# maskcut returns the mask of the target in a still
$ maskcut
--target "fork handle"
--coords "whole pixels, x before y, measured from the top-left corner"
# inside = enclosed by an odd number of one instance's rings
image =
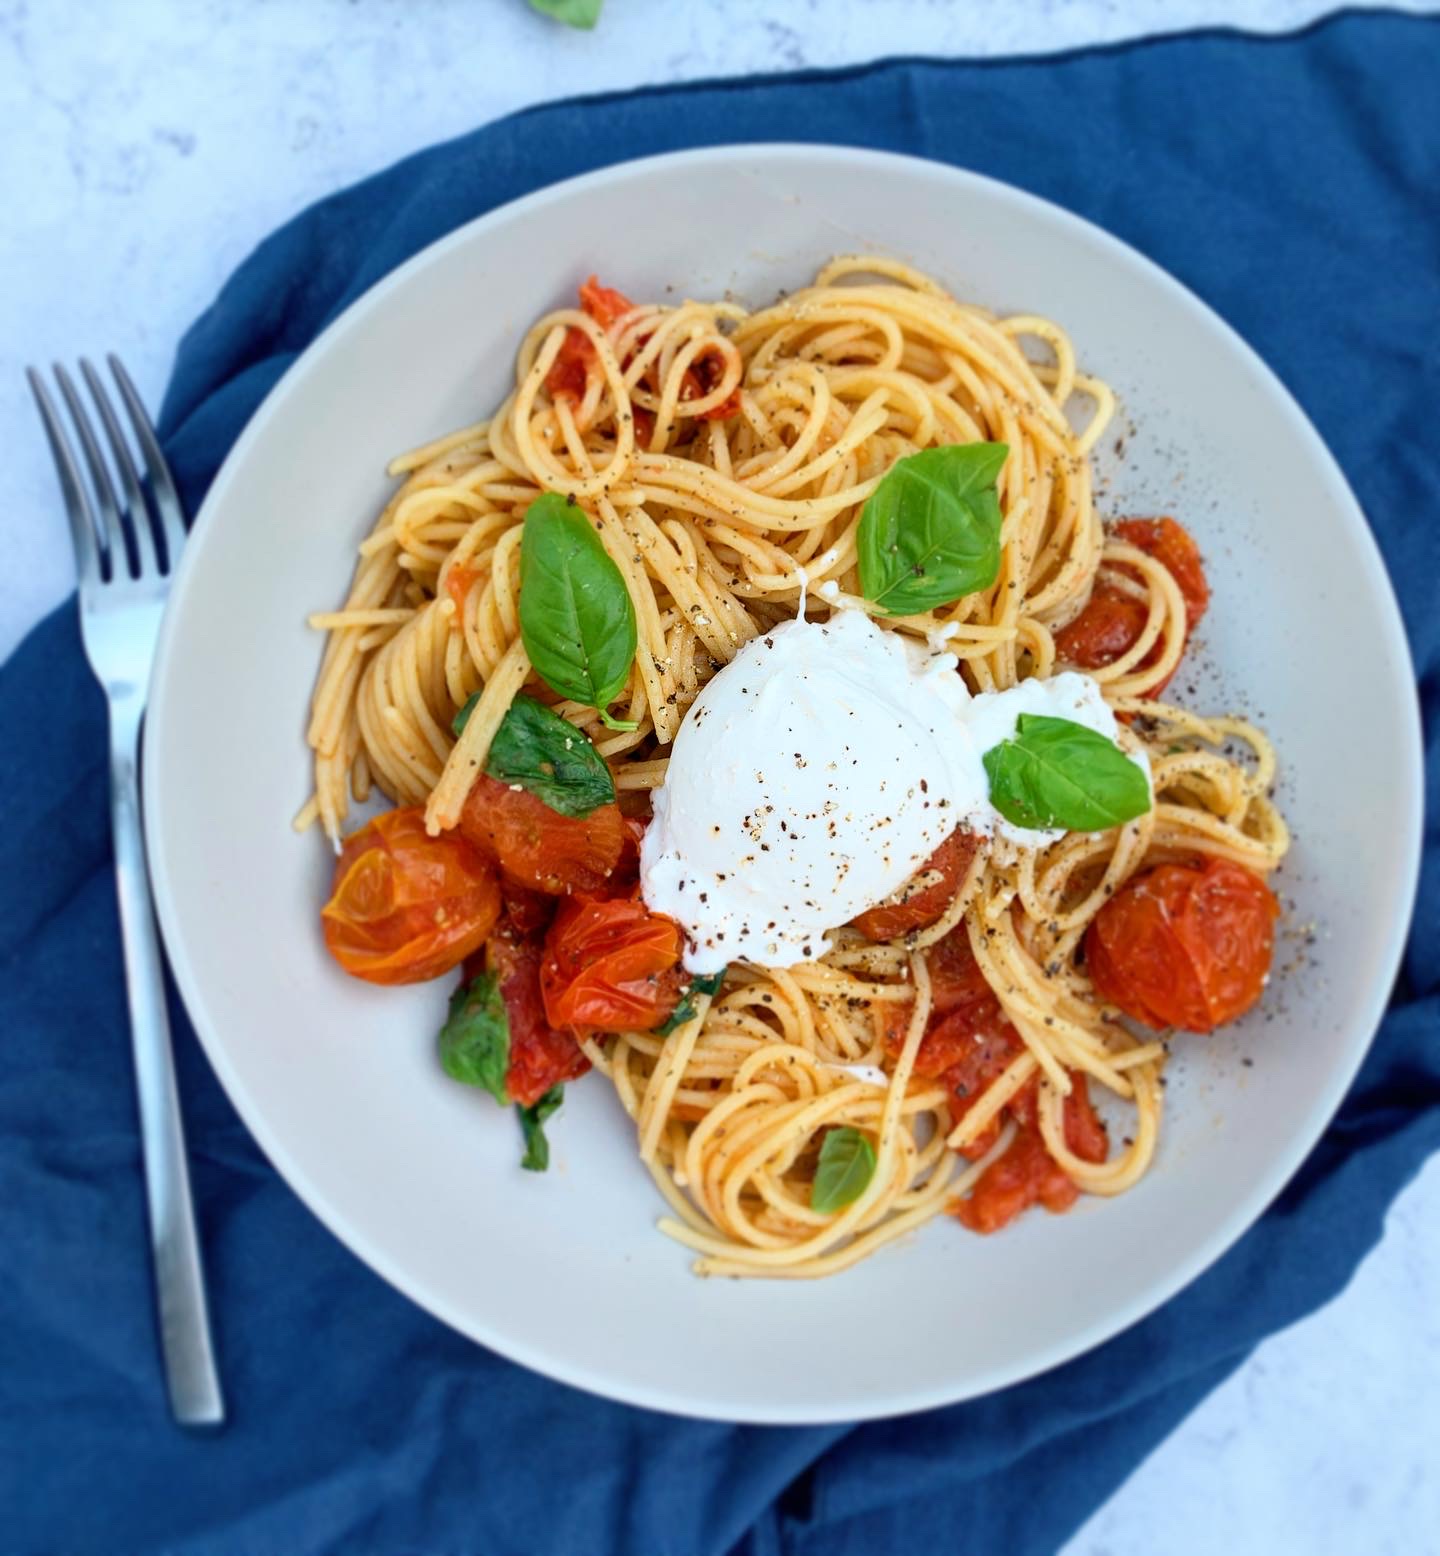
[[[113,689],[110,710],[113,843],[161,1345],[171,1408],[176,1421],[187,1426],[215,1426],[224,1421],[224,1405],[215,1360],[191,1192],[167,1011],[162,961],[144,854],[139,806],[138,755],[143,698],[138,691],[115,699]]]

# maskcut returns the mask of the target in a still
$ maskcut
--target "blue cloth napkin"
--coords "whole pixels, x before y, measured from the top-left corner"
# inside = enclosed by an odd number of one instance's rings
[[[473,1552],[491,1556],[867,1556],[891,1550],[1050,1552],[1261,1338],[1334,1297],[1379,1235],[1387,1204],[1440,1141],[1440,838],[1436,831],[1440,697],[1440,463],[1432,410],[1440,400],[1440,210],[1434,197],[1440,161],[1440,26],[1432,19],[1352,14],[1279,41],[1216,32],[1053,59],[954,64],[911,60],[831,73],[669,88],[542,107],[424,153],[307,211],[260,247],[184,340],[163,413],[163,438],[192,511],[259,400],[328,320],[401,261],[467,219],[550,181],[644,153],[706,143],[804,138],[904,150],[980,169],[1077,210],[1153,256],[1214,305],[1277,367],[1339,457],[1383,546],[1411,634],[1428,726],[1430,823],[1417,919],[1395,999],[1355,1088],[1311,1159],[1265,1217],[1223,1260],[1162,1310],[1095,1352],[1041,1378],[965,1405],[857,1428],[759,1429],[680,1421],[590,1398],[515,1367],[443,1328],[375,1277],[310,1217],[241,1128],[176,1008],[181,1077],[231,1421],[221,1436],[190,1438],[169,1425],[157,1360],[108,835],[103,705],[81,658],[73,604],[40,625],[1,673],[0,993],[6,1062],[0,1070],[0,1544],[9,1553],[165,1552],[204,1556]]]

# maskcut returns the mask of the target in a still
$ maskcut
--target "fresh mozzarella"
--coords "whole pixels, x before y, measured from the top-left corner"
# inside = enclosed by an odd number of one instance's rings
[[[952,654],[932,652],[854,610],[841,610],[822,622],[788,621],[752,640],[703,689],[678,732],[641,849],[641,887],[648,906],[677,920],[687,932],[686,968],[696,974],[715,973],[735,959],[781,967],[818,958],[829,948],[825,933],[896,893],[956,827],[1033,843],[1060,835],[1012,827],[989,803],[983,752],[1011,736],[1020,713],[1044,713],[1073,720],[1114,739],[1116,723],[1091,677],[1069,673],[979,697],[969,695]]]

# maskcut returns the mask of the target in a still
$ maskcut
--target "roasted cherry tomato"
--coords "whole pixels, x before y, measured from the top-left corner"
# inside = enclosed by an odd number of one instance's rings
[[[1023,1040],[995,1002],[991,1024],[982,1024],[987,1007],[980,1005],[968,1007],[943,1018],[932,1034],[936,1042],[936,1061],[950,1060],[940,1077],[953,1098],[952,1113],[958,1123],[1023,1050]],[[1021,1123],[1033,1121],[1036,1081],[1032,1078],[968,1144],[958,1149],[969,1160],[980,1160],[994,1145],[1007,1116]]]
[[[1114,662],[1138,641],[1148,617],[1148,609],[1142,601],[1102,580],[1098,582],[1083,612],[1055,635],[1057,651],[1063,661],[1094,670]],[[1209,590],[1199,552],[1192,537],[1176,520],[1168,518],[1120,520],[1111,528],[1114,535],[1159,560],[1174,577],[1186,606],[1186,637],[1196,628],[1208,605]],[[1145,689],[1148,696],[1159,696],[1169,681],[1168,677]],[[1141,665],[1147,665],[1159,657],[1161,649],[1158,643]]]
[[[547,937],[541,982],[545,1011],[551,1025],[583,1032],[646,1031],[661,1025],[674,1010],[686,980],[678,964],[683,943],[679,926],[671,919],[651,912],[642,902],[633,899],[581,900],[570,898],[562,902]]]
[[[913,1007],[913,1002],[871,1000],[869,1011],[872,1027],[878,1041],[893,1054],[898,1054],[902,1049]]]
[[[386,812],[347,837],[336,865],[331,897],[321,912],[326,947],[348,973],[378,984],[400,984],[433,979],[452,969],[486,940],[500,913],[501,897],[494,867],[479,850],[457,833],[428,836],[422,806]]]
[[[591,340],[581,331],[571,328],[565,335],[556,357],[547,374],[545,384],[553,399],[565,399],[577,401],[583,398],[586,389],[589,369],[596,356]]]
[[[997,1010],[997,1018],[982,1028],[965,1010],[943,1018],[929,1035],[937,1037],[936,1054],[949,1060],[940,1072],[948,1088],[956,1098],[960,1113],[967,1110],[966,1104],[976,1101],[1024,1049],[1024,1044],[1013,1024]]]
[[[622,844],[619,860],[601,889],[584,895],[623,897],[633,895],[639,883],[640,863],[640,847],[649,819],[648,808],[645,816],[622,815]]]
[[[1149,615],[1144,602],[1102,580],[1098,581],[1084,610],[1056,634],[1056,649],[1061,659],[1087,669],[1099,668],[1112,663],[1131,648],[1140,637]]]
[[[958,1121],[1023,1049],[1022,1041],[975,960],[963,923],[928,950],[926,959],[931,973],[933,1015],[916,1055],[914,1070],[919,1078],[939,1078],[955,1099],[951,1110]],[[992,1122],[961,1152],[972,1160],[983,1156],[997,1140],[1003,1117]],[[1033,1083],[1001,1110],[1016,1117],[1033,1101]],[[903,1028],[893,1036],[887,1033],[887,1046],[897,1052],[904,1035]]]
[[[1020,1040],[992,994],[933,1018],[917,1050],[913,1073],[922,1078],[942,1077],[959,1096],[972,1096],[990,1082],[1020,1050]],[[886,1046],[893,1055],[902,1047],[911,1006],[897,1006],[898,1015],[885,1032]],[[983,1080],[969,1069],[978,1063],[983,1066]],[[992,1058],[999,1060],[992,1073],[989,1067]]]
[[[1067,1211],[1078,1196],[1076,1185],[1048,1153],[1031,1104],[1027,1121],[1022,1122],[1005,1154],[986,1169],[969,1196],[955,1205],[956,1216],[967,1228],[984,1234],[998,1230],[1037,1202],[1053,1213]],[[1064,1126],[1067,1147],[1084,1160],[1101,1163],[1108,1155],[1108,1136],[1090,1101],[1085,1076],[1072,1073],[1073,1090],[1064,1105]]]
[[[581,329],[569,329],[545,381],[552,398],[583,399],[590,372],[598,359],[592,343]],[[620,291],[601,285],[593,274],[579,289],[580,307],[606,331],[636,305]],[[724,359],[713,349],[699,356],[685,373],[680,394],[681,403],[698,399],[713,393],[723,377]],[[734,415],[739,411],[739,386],[720,404],[703,413],[701,420],[722,420]],[[635,411],[635,435],[638,443],[647,443],[653,427],[653,415],[642,408]],[[645,387],[657,393],[651,374],[647,373]],[[642,345],[649,332],[640,336],[635,345]]]
[[[593,273],[579,288],[580,303],[584,311],[604,329],[608,330],[617,320],[634,308],[635,304],[624,294],[616,289],[601,285]]]
[[[1108,1130],[1091,1102],[1086,1077],[1071,1070],[1070,1075],[1075,1087],[1063,1106],[1066,1144],[1073,1153],[1085,1161],[1098,1164],[1106,1160],[1109,1153]]]
[[[970,864],[979,842],[973,834],[956,829],[931,855],[893,901],[866,910],[852,921],[852,926],[873,943],[887,941],[934,923],[950,904]]]
[[[965,927],[962,923],[925,952],[931,977],[932,1013],[929,1025],[917,1051],[913,1072],[921,1078],[941,1078],[958,1099],[975,1099],[1021,1050],[1022,1043],[975,959]],[[910,1006],[885,1006],[899,1014],[882,1033],[888,1050],[896,1054],[903,1044]],[[988,1133],[980,1138],[993,1144],[993,1136]],[[987,1144],[973,1154],[983,1156]]]
[[[1169,516],[1156,519],[1122,519],[1111,526],[1111,533],[1157,560],[1171,573],[1185,602],[1187,631],[1194,631],[1208,607],[1210,592],[1199,550],[1192,536],[1179,522]]]
[[[558,901],[555,895],[518,884],[502,877],[501,886],[504,924],[519,935],[542,938],[553,916]]]
[[[523,788],[512,787],[483,773],[470,788],[459,824],[459,831],[486,854],[497,860],[507,882],[554,895],[602,890],[620,859],[625,837],[624,822],[615,803],[604,804],[584,817],[566,817]]]
[[[1038,1202],[1055,1214],[1068,1209],[1079,1195],[1074,1184],[1049,1154],[1037,1125],[1021,1127],[1005,1154],[986,1169],[968,1197],[960,1199],[955,1206],[956,1217],[970,1230],[984,1234],[999,1230],[1028,1208]]]
[[[1087,931],[1084,944],[1087,965],[1098,996],[1149,1027],[1208,1032],[1248,1011],[1259,999],[1271,965],[1278,902],[1260,877],[1229,861],[1213,859],[1206,863],[1159,866],[1134,878],[1101,909]]]
[[[699,399],[713,392],[720,384],[724,371],[724,358],[715,352],[711,351],[698,357],[685,374],[680,397],[682,403]],[[698,419],[706,421],[725,420],[737,414],[740,408],[740,389],[738,385],[716,406],[700,414]]]
[[[484,950],[484,967],[497,977],[508,1020],[510,1043],[506,1088],[512,1100],[528,1107],[556,1084],[574,1080],[591,1068],[572,1031],[555,1031],[546,1020],[540,983],[543,946],[538,940],[503,931],[491,935]]]
[[[944,1016],[955,1010],[982,1002],[993,1002],[998,1010],[998,1002],[975,958],[966,925],[962,922],[928,949],[925,954],[931,981],[933,1015]]]
[[[581,399],[585,394],[589,370],[597,360],[593,344],[583,331],[573,328],[567,331],[559,352],[546,377],[546,386],[553,398]],[[621,292],[601,285],[593,274],[579,289],[580,304],[584,311],[605,330],[635,305]]]

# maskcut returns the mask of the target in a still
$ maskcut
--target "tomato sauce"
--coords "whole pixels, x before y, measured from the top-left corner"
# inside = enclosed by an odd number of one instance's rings
[[[470,591],[476,581],[482,576],[479,570],[471,568],[462,564],[451,568],[446,576],[446,591],[456,607],[457,611],[462,611]]]

